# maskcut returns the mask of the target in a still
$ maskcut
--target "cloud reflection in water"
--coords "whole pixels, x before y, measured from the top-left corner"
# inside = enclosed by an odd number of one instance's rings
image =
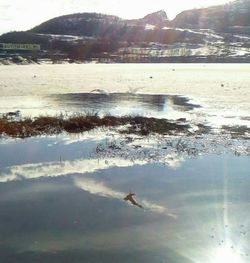
[[[31,179],[43,177],[53,177],[64,176],[70,174],[78,174],[91,173],[95,172],[99,170],[108,169],[112,167],[125,167],[134,166],[135,162],[134,163],[129,160],[126,160],[118,158],[114,158],[110,159],[90,159],[92,160],[86,159],[82,159],[74,161],[54,162],[42,163],[32,164],[28,164],[13,166],[5,168],[0,177],[0,182],[5,182],[26,179]],[[146,163],[145,161],[136,161],[137,165],[142,165]]]
[[[103,183],[86,177],[86,173],[92,173],[96,172],[100,170],[108,169],[114,167],[129,167],[135,165],[142,165],[146,164],[146,161],[134,161],[126,160],[118,158],[112,158],[108,159],[92,159],[90,160],[86,159],[73,161],[55,162],[32,164],[26,164],[8,167],[2,172],[0,178],[0,182],[4,183],[5,182],[21,180],[26,180],[44,177],[56,177],[77,174],[78,176],[74,178],[74,182],[77,187],[92,194],[98,195],[104,197],[113,198],[121,200],[125,197],[127,193],[114,190],[110,188]],[[140,201],[145,209],[158,213],[164,214],[173,218],[178,217],[167,208],[147,200],[140,200]],[[79,178],[79,174],[83,175]]]
[[[123,199],[127,194],[127,193],[114,190],[105,185],[103,182],[97,182],[96,180],[87,178],[82,178],[76,177],[78,178],[74,178],[74,182],[77,187],[92,194],[98,195],[103,197],[119,199],[119,200],[123,200]],[[143,199],[144,200],[140,200],[140,202],[145,209],[145,210],[149,210],[158,213],[164,214],[168,216],[173,218],[177,218],[178,217],[167,208],[163,206],[157,204]]]

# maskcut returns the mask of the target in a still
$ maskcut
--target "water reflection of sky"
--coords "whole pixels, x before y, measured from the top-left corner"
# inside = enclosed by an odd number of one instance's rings
[[[34,138],[23,140],[11,140],[0,143],[0,236],[1,240],[0,253],[1,262],[38,262],[42,260],[48,262],[162,262],[177,263],[181,262],[200,263],[210,263],[225,262],[243,263],[248,262],[250,252],[248,247],[250,230],[249,215],[250,197],[249,156],[238,157],[231,154],[205,154],[183,159],[179,166],[172,166],[165,163],[125,159],[120,156],[109,156],[97,159],[96,145],[106,140],[104,136],[97,139],[91,132],[82,138],[62,136]],[[130,190],[136,192],[136,200],[143,205],[144,209],[130,205],[122,199]]]

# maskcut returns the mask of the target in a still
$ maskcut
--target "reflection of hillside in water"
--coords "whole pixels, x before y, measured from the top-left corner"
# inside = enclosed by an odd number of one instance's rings
[[[175,96],[142,94],[122,93],[99,94],[93,93],[80,93],[76,94],[71,94],[53,95],[52,98],[53,102],[59,109],[64,107],[68,110],[75,111],[96,112],[100,114],[100,115],[108,113],[116,116],[127,115],[132,115],[153,116],[157,117],[158,114],[166,113],[169,111],[169,107],[179,111],[184,111],[191,110],[196,106],[188,103],[188,99],[184,97]]]
[[[101,116],[109,114],[115,116],[122,116],[127,115],[131,116],[138,115],[146,117],[165,118],[183,118],[184,111],[190,111],[197,105],[190,104],[188,98],[184,97],[169,95],[155,95],[145,94],[123,93],[109,93],[105,94],[97,93],[71,93],[69,94],[57,94],[41,96],[12,96],[0,98],[0,115],[6,113],[16,111],[20,111],[22,117],[36,117],[40,115],[54,115],[64,113],[72,114],[76,113],[83,114],[97,114]]]

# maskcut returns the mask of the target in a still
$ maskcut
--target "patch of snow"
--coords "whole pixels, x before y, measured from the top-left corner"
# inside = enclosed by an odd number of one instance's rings
[[[240,38],[241,39],[250,40],[250,37],[242,35],[233,35],[233,37]]]
[[[236,52],[236,56],[243,56],[250,55],[250,51],[248,51],[243,49],[239,49],[234,52]]]
[[[74,35],[65,35],[49,34],[38,34],[36,35],[47,36],[53,39],[59,39],[65,41],[70,41],[85,40],[93,39],[93,37],[78,36]]]
[[[191,29],[183,28],[176,28],[166,27],[161,28],[164,30],[174,30],[183,32],[187,32],[195,34],[203,35],[208,37],[212,37],[218,39],[223,39],[223,37],[217,34],[211,32],[203,31],[205,30],[200,31],[196,31]]]
[[[155,25],[147,24],[146,23],[145,30],[154,30],[156,26]]]

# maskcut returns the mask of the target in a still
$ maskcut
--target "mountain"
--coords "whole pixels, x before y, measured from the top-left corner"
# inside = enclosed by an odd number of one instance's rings
[[[168,23],[169,20],[165,11],[164,10],[160,10],[160,11],[155,12],[151,14],[146,15],[142,20],[145,24],[146,23],[154,25],[163,26],[170,23]]]
[[[81,13],[63,16],[55,18],[45,22],[38,26],[30,30],[30,32],[42,34],[69,35],[92,37],[107,38],[123,40],[126,39],[130,39],[135,30],[141,35],[142,31],[144,31],[146,25],[149,24],[155,27],[162,27],[168,24],[168,19],[165,11],[161,10],[140,18],[142,19],[126,20],[120,18],[116,16],[107,15],[95,13]]]
[[[123,21],[118,17],[114,16],[95,13],[80,13],[76,14],[68,15],[58,17],[47,21],[36,27],[30,30],[30,32],[42,34],[68,35],[84,36],[91,37],[113,37],[121,32],[125,25]]]
[[[203,8],[184,11],[178,15],[172,21],[168,19],[166,12],[162,10],[149,14],[141,18],[128,20],[115,16],[96,13],[80,13],[61,16],[49,20],[25,32],[11,32],[0,36],[0,43],[33,43],[41,45],[42,55],[46,57],[60,57],[78,59],[106,58],[110,56],[117,59],[121,62],[139,60],[152,61],[160,59],[164,61],[168,60],[173,62],[179,57],[192,57],[192,62],[194,57],[199,58],[203,57],[208,58],[210,62],[215,62],[215,58],[222,58],[221,63],[227,57],[229,62],[231,58],[238,57],[244,58],[250,56],[249,52],[250,44],[250,0],[236,0],[227,4]],[[184,62],[181,58],[179,62]]]
[[[226,4],[204,8],[188,10],[181,13],[173,20],[169,21],[166,12],[162,10],[149,14],[142,18],[131,20],[125,20],[115,16],[93,13],[82,13],[63,16],[51,19],[30,30],[30,32],[44,34],[73,35],[99,37],[121,39],[126,39],[130,41],[135,41],[130,37],[136,30],[142,38],[142,40],[150,38],[142,32],[147,24],[149,26],[145,29],[150,29],[149,25],[151,25],[151,29],[157,30],[166,27],[196,29],[211,29],[217,32],[225,32],[250,33],[250,0],[237,0]],[[160,43],[162,40],[162,32],[158,37]],[[164,42],[169,42],[165,40]]]
[[[178,15],[176,17],[171,23],[172,27],[188,28],[197,29],[212,29],[218,32],[224,32],[250,33],[250,0],[237,0],[224,5],[215,6],[206,8],[196,9],[184,11]]]
[[[18,41],[31,40],[33,35],[34,41],[37,43],[39,39],[43,39],[43,45],[46,40],[51,38],[65,41],[66,36],[70,37],[79,37],[78,40],[92,41],[96,39],[108,40],[114,42],[120,41],[140,43],[158,42],[164,44],[169,44],[179,42],[185,42],[200,43],[204,41],[201,36],[192,32],[176,30],[168,27],[170,23],[165,11],[161,10],[139,19],[125,20],[115,16],[93,13],[81,13],[62,16],[49,20],[41,24],[26,32],[17,32],[5,34],[0,37],[0,40],[4,42],[8,41],[12,42]]]

